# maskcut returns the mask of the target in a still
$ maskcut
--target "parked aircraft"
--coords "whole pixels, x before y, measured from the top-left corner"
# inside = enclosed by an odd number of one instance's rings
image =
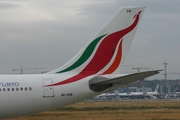
[[[137,82],[142,79],[159,73],[159,70],[155,70],[131,74],[120,74],[120,69],[124,62],[136,30],[141,17],[145,7],[124,7],[118,11],[88,43],[77,54],[74,58],[61,67],[49,72],[45,74],[25,75],[0,75],[0,119],[9,118],[26,115],[33,114],[44,111],[56,109],[67,105],[86,100],[101,93],[116,89]]]
[[[158,83],[154,91],[155,92],[147,92],[144,94],[151,96],[151,95],[155,96],[159,95],[158,88],[159,90],[159,85]]]
[[[136,95],[146,94],[147,95],[158,95],[159,94],[158,89],[159,89],[159,85],[158,83],[154,91],[155,92],[131,92],[131,94]]]
[[[122,99],[135,99],[133,95],[129,92],[125,93],[119,93],[117,96]]]
[[[116,97],[115,93],[111,93],[107,92],[108,93],[103,93],[94,97],[93,98],[93,99],[104,100],[111,100],[116,98]]]
[[[180,98],[180,93],[179,88],[176,84],[175,86],[175,92],[169,93],[164,96],[165,99],[175,99]]]
[[[144,98],[148,99],[146,98],[150,99],[151,98],[156,99],[156,96],[160,95],[159,94],[158,90],[159,88],[159,84],[158,84],[155,89],[154,92],[134,92],[120,93],[117,95],[121,98],[125,98],[136,99],[146,99]]]

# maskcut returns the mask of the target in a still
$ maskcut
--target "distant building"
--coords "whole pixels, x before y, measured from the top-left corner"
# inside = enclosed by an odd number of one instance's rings
[[[180,79],[176,79],[178,80],[166,80],[168,81],[162,80],[143,80],[140,82],[130,85],[130,86],[118,89],[121,92],[149,92],[154,91],[158,83],[159,85],[159,89],[158,91],[162,94],[168,93],[172,93],[178,90],[179,92],[180,90],[179,91],[180,87]]]

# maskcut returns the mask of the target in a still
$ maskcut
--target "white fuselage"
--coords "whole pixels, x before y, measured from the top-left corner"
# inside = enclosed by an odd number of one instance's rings
[[[145,7],[124,7],[117,11],[117,12],[100,30],[71,60],[62,66],[56,69],[45,74],[33,75],[0,75],[0,119],[26,115],[59,108],[63,106],[82,101],[102,93],[131,84],[137,82],[141,79],[159,73],[159,71],[154,71],[135,73],[137,74],[125,75],[119,74],[123,65],[131,44],[141,17]],[[75,73],[77,74],[70,74]]]
[[[159,95],[159,92],[148,92],[145,94],[150,95],[156,96]]]
[[[60,107],[87,99],[97,94],[90,90],[89,87],[88,81],[92,76],[85,78],[82,80],[75,82],[58,86],[54,86],[45,87],[45,85],[55,83],[65,79],[70,75],[59,74],[55,75],[56,74],[50,75],[52,74],[44,74],[42,75],[1,75],[0,78],[0,107],[1,105],[0,112],[0,119],[4,118],[13,117],[24,115],[31,114],[47,110],[56,109]]]

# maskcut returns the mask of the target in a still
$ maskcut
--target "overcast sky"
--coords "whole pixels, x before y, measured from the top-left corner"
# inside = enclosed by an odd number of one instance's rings
[[[132,70],[133,67],[135,68],[139,67],[153,69],[164,69],[163,62],[167,61],[167,72],[176,73],[180,73],[180,12],[180,0],[151,0],[147,1],[143,0],[0,0],[0,74],[9,73],[18,73],[21,71],[12,71],[13,67],[19,69],[22,65],[25,68],[37,68],[46,67],[47,69],[38,71],[52,70],[62,65],[72,58],[86,43],[103,25],[120,7],[127,6],[146,6],[146,8],[138,28],[128,55],[125,64],[134,66],[124,66],[124,73],[136,72],[138,70]],[[168,74],[168,79],[180,79],[180,74]],[[165,77],[161,73],[153,78],[162,79]],[[36,71],[23,71],[26,73]]]

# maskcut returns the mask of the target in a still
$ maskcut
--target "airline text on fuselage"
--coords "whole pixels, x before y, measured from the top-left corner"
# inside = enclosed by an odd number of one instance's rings
[[[3,83],[0,83],[0,87],[15,87],[19,86],[19,82],[7,82]]]

